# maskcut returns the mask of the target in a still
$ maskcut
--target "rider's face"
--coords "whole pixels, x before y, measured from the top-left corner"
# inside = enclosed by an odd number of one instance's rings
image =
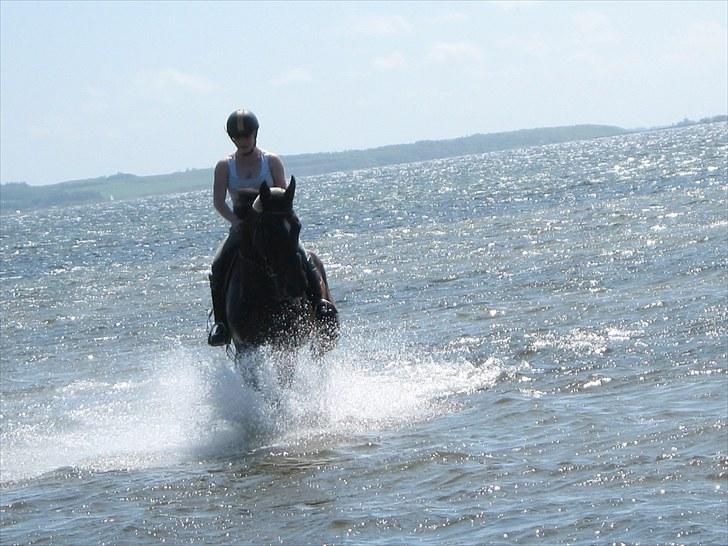
[[[256,146],[257,131],[256,131],[248,135],[241,135],[234,139],[236,146],[243,151],[250,151]]]

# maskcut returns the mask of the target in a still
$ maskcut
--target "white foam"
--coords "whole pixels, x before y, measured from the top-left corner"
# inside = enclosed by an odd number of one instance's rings
[[[457,356],[419,352],[388,340],[374,341],[345,336],[339,346],[318,363],[304,351],[300,352],[292,383],[285,389],[277,382],[273,356],[264,353],[254,362],[246,359],[242,364],[257,369],[258,390],[244,382],[243,375],[229,360],[207,348],[191,349],[180,348],[147,358],[146,371],[114,383],[81,379],[57,390],[51,403],[41,405],[31,424],[8,423],[1,434],[0,451],[3,482],[29,478],[64,467],[98,470],[128,469],[167,465],[207,458],[243,454],[267,444],[298,441],[323,434],[352,435],[393,426],[405,425],[451,410],[448,398],[456,394],[467,394],[494,384],[502,370],[494,360],[478,365]],[[138,361],[130,363],[130,369],[139,369]]]

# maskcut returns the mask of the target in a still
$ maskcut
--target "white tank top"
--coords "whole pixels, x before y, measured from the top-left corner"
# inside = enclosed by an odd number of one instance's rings
[[[239,191],[246,188],[250,188],[258,190],[264,181],[268,186],[272,186],[272,181],[267,154],[261,150],[260,165],[259,172],[257,176],[250,178],[239,178],[235,158],[233,155],[228,161],[228,189],[235,191]]]

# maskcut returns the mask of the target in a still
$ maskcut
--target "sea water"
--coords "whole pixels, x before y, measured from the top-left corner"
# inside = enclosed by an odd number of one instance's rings
[[[301,350],[292,384],[284,389],[275,381],[274,356],[265,350],[249,361],[233,363],[223,349],[206,346],[209,264],[226,227],[212,208],[210,191],[22,213],[3,212],[0,239],[0,342],[0,544],[728,544],[728,125],[721,123],[300,178],[295,202],[305,244],[323,258],[343,322],[339,346],[319,362]],[[258,390],[243,379],[251,365],[262,375]]]

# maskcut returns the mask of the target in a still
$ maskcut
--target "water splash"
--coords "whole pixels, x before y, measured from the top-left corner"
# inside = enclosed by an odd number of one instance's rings
[[[47,403],[38,408],[30,420],[6,426],[2,434],[2,482],[27,479],[64,467],[98,470],[135,469],[245,454],[266,444],[302,441],[320,435],[354,435],[422,420],[452,410],[447,401],[452,395],[465,394],[491,386],[502,372],[496,361],[477,364],[458,356],[413,349],[400,341],[380,338],[375,343],[363,336],[345,335],[339,348],[317,362],[304,351],[299,354],[290,385],[283,387],[277,380],[274,355],[263,351],[258,358],[243,360],[236,365],[205,348],[195,349],[180,347],[147,359],[145,371],[115,383],[85,379],[55,389]],[[253,369],[258,377],[257,389],[243,378]]]

